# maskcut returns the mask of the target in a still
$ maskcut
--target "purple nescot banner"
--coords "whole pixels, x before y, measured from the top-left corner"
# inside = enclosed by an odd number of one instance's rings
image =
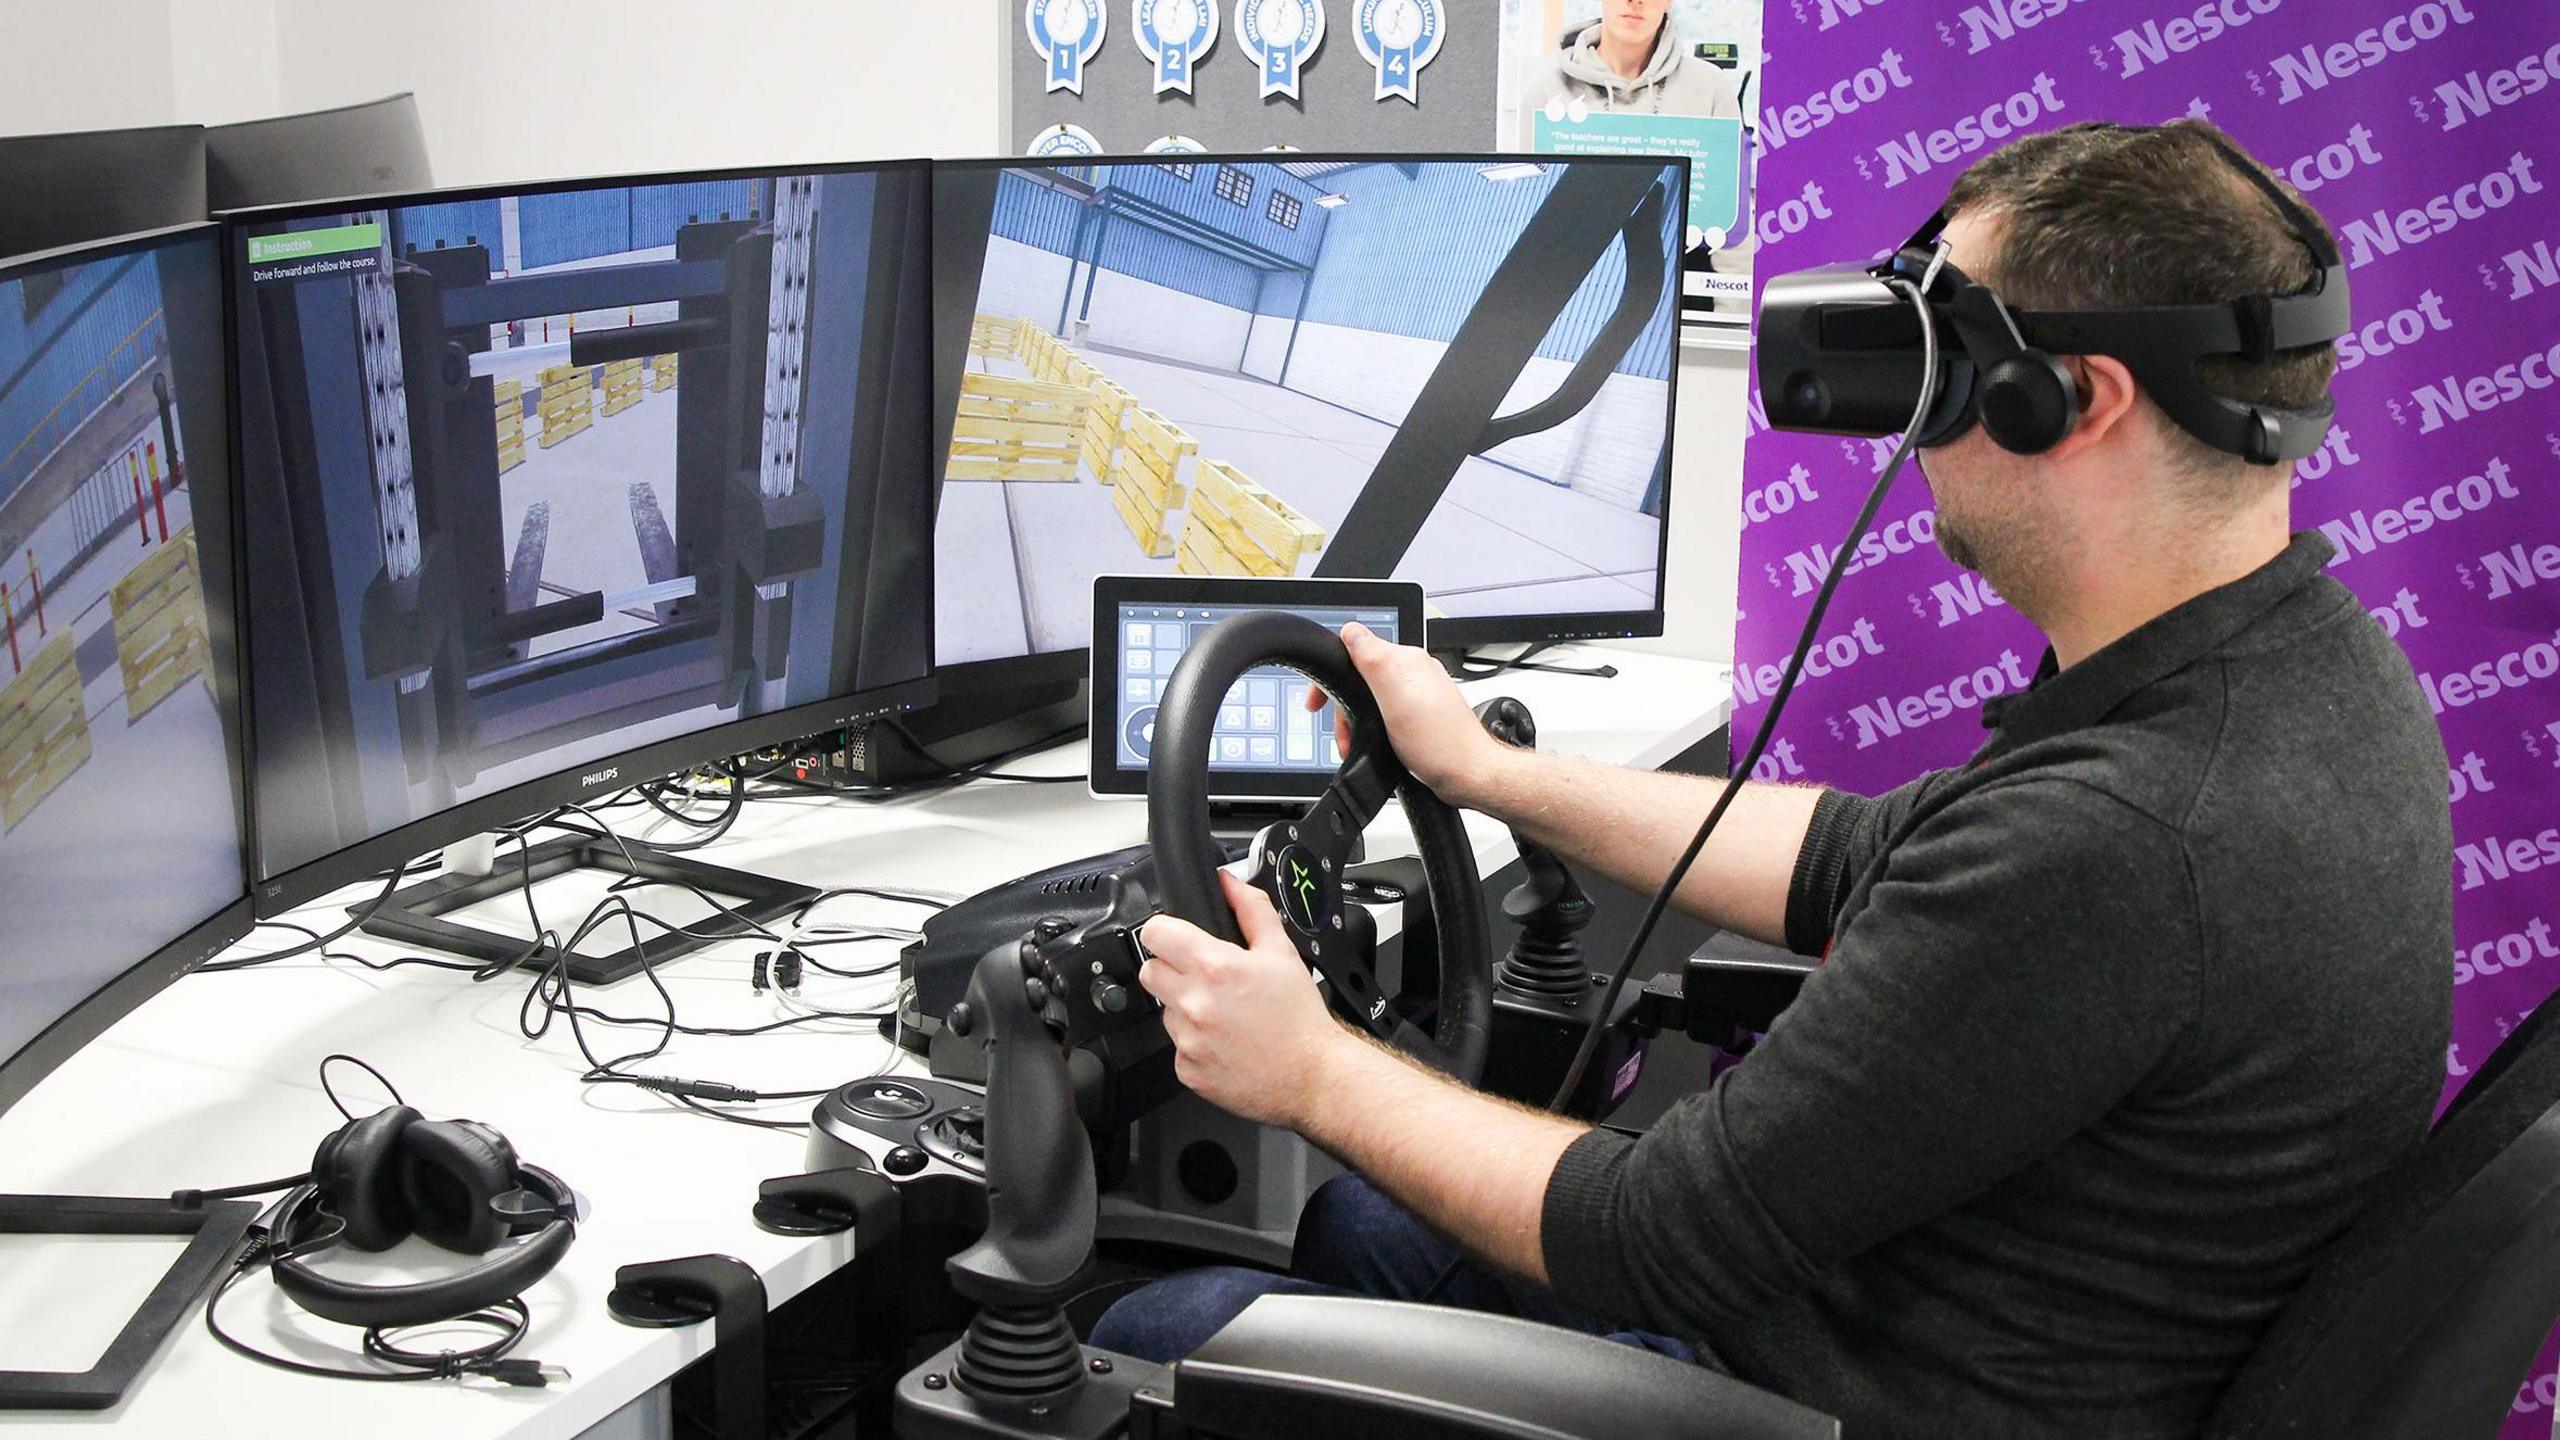
[[[2014,135],[2092,119],[2149,124],[2191,115],[2217,123],[2286,177],[2335,230],[2349,265],[2356,324],[2339,343],[2338,413],[2325,445],[2294,469],[2294,525],[2323,531],[2338,552],[2331,568],[2407,652],[2445,735],[2456,848],[2456,1011],[2447,1096],[2560,981],[2560,189],[2560,5],[2496,0],[2247,0],[2144,4],[2116,0],[1771,0],[1757,129],[1762,206],[1760,274],[1880,254],[1907,236],[1968,164]],[[1982,741],[1981,702],[2025,687],[2044,642],[1992,589],[1939,554],[1927,483],[1909,468],[1855,554],[1801,687],[1758,773],[1873,792],[1966,758]],[[1893,443],[1769,432],[1755,390],[1744,470],[1735,733],[1757,725],[1826,566]],[[2518,1397],[2511,1435],[2549,1435],[2556,1389],[2547,1359]]]

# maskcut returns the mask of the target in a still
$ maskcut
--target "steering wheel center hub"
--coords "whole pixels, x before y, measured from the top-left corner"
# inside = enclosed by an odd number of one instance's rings
[[[1336,883],[1330,873],[1330,866],[1306,846],[1293,842],[1282,845],[1274,856],[1271,874],[1276,906],[1290,927],[1305,937],[1320,937],[1340,902]]]

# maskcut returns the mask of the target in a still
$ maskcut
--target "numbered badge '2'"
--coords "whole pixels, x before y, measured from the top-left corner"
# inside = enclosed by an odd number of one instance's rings
[[[1192,94],[1193,71],[1217,40],[1221,21],[1216,0],[1132,0],[1132,30],[1137,46],[1153,65],[1155,94],[1173,91]]]
[[[1437,55],[1447,26],[1442,0],[1359,0],[1355,16],[1355,41],[1361,54],[1379,72],[1375,98],[1382,101],[1394,96],[1418,105],[1418,72]]]
[[[1322,0],[1238,0],[1234,25],[1240,46],[1255,60],[1260,74],[1260,95],[1283,94],[1295,100],[1300,94],[1300,72],[1324,39],[1326,20]]]
[[[1032,46],[1045,60],[1046,91],[1069,90],[1081,95],[1086,62],[1102,47],[1107,31],[1106,0],[1026,0],[1025,23]]]

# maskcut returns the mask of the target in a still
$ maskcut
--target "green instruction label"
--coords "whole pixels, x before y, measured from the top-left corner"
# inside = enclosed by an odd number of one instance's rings
[[[253,265],[315,258],[357,251],[378,250],[382,243],[381,224],[374,222],[266,236],[251,236],[248,241],[248,261]]]

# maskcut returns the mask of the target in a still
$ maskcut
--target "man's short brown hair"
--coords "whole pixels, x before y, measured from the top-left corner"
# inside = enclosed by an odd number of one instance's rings
[[[2183,118],[2166,126],[2138,128],[2086,123],[2022,138],[1976,161],[1956,180],[1947,197],[1948,214],[1978,209],[2001,217],[1994,258],[1973,277],[1993,288],[2006,303],[2023,308],[2111,308],[2224,302],[2255,294],[2289,294],[2310,284],[2316,263],[2296,228],[2212,141],[2238,145],[2206,122]],[[2290,408],[2318,406],[2336,369],[2333,343],[2279,351],[2261,363],[2230,356],[2205,357],[2197,367],[2206,389],[2239,402]],[[2173,451],[2193,474],[2227,474],[2246,462],[2209,446],[2169,421]]]

